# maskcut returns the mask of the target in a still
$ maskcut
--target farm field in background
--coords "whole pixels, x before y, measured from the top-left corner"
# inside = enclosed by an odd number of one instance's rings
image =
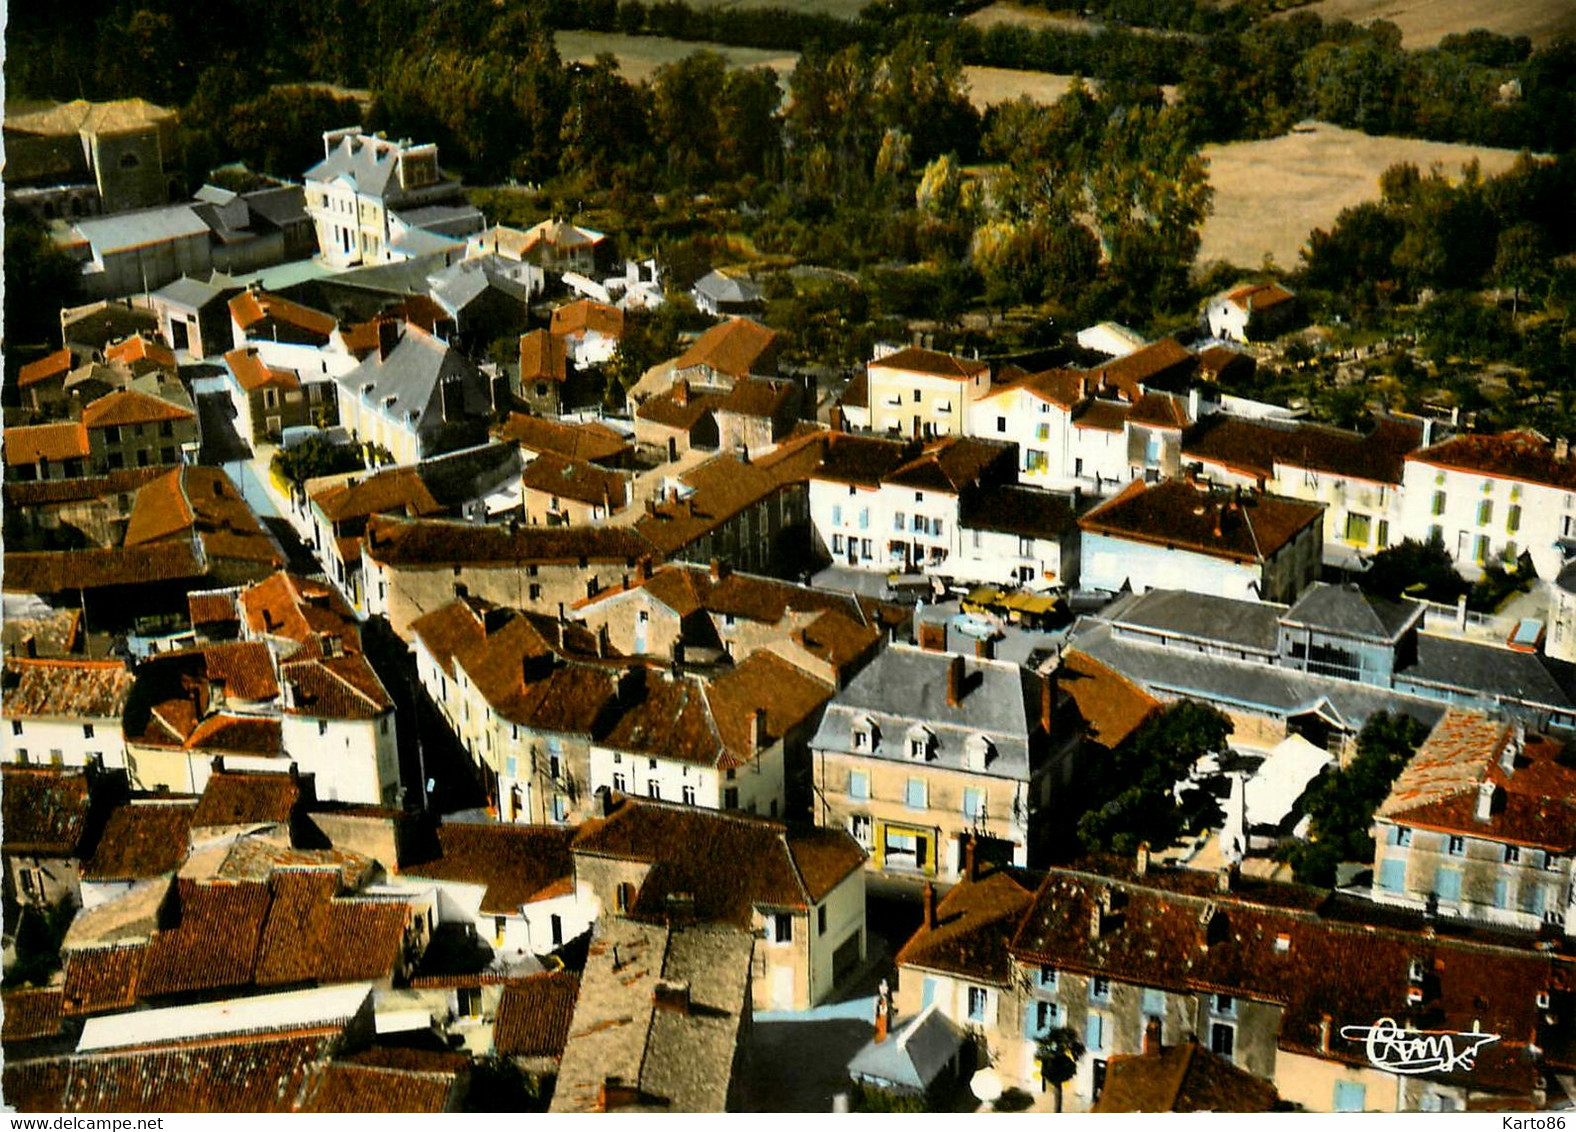
[[[1506,36],[1526,35],[1539,47],[1562,35],[1576,34],[1576,5],[1564,0],[1493,0],[1492,4],[1477,0],[1320,0],[1296,11],[1312,11],[1326,21],[1347,19],[1360,23],[1381,19],[1395,23],[1401,32],[1406,49],[1434,47],[1444,36],[1480,28]],[[1277,13],[1278,19],[1287,16],[1290,11]]]
[[[1281,268],[1295,268],[1309,231],[1317,227],[1328,229],[1342,209],[1379,197],[1378,178],[1386,167],[1407,160],[1426,171],[1434,162],[1441,162],[1447,175],[1456,177],[1465,163],[1477,157],[1485,177],[1502,172],[1515,161],[1516,151],[1365,134],[1318,122],[1276,139],[1205,146],[1202,152],[1210,161],[1210,179],[1216,190],[1214,211],[1203,227],[1199,263],[1224,260],[1245,268],[1257,268],[1268,253]]]

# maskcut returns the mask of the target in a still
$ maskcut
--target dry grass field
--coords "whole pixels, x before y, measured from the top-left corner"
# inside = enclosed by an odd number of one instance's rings
[[[1012,24],[1024,26],[1034,30],[1053,27],[1059,30],[1093,32],[1098,30],[1099,24],[1064,12],[1052,12],[1043,7],[1016,3],[1011,0],[998,1],[967,16],[964,21],[985,30],[1003,24]]]
[[[1204,147],[1215,191],[1214,212],[1203,228],[1200,263],[1224,260],[1245,268],[1257,268],[1268,253],[1281,268],[1295,267],[1308,233],[1316,227],[1329,228],[1342,209],[1379,197],[1378,178],[1385,168],[1399,161],[1410,161],[1425,169],[1440,162],[1448,176],[1458,174],[1461,166],[1476,156],[1485,176],[1503,172],[1517,157],[1514,151],[1391,137],[1377,137],[1320,123],[1279,138]]]
[[[1327,21],[1345,18],[1359,23],[1381,19],[1395,23],[1401,31],[1405,48],[1422,48],[1436,45],[1446,35],[1481,28],[1508,36],[1527,35],[1535,45],[1546,44],[1562,34],[1576,34],[1576,5],[1566,0],[1457,0],[1321,0],[1298,10],[1314,12]]]
[[[782,8],[850,20],[855,19],[869,0],[687,0],[695,8],[755,9],[766,8]]]
[[[639,82],[650,78],[661,65],[677,61],[697,51],[712,51],[725,57],[731,66],[741,68],[769,66],[784,76],[794,68],[798,57],[796,53],[727,46],[715,43],[682,41],[658,37],[584,31],[556,31],[554,43],[564,62],[579,61],[590,63],[598,53],[611,53],[618,57],[621,72],[630,82]]]

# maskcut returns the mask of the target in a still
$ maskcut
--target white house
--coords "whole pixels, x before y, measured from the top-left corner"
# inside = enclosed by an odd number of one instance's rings
[[[127,768],[122,718],[135,679],[121,661],[16,658],[5,661],[3,698],[0,709],[3,718],[3,760],[7,765],[81,767],[95,763],[110,770]]]
[[[357,366],[337,378],[340,423],[358,442],[378,445],[388,451],[396,464],[414,464],[429,456],[464,445],[479,422],[484,422],[493,405],[487,381],[473,363],[441,340],[414,325],[401,325],[397,342],[384,341]]]
[[[873,360],[866,366],[869,424],[872,430],[925,438],[962,434],[976,400],[986,395],[991,388],[990,364],[911,346]]]
[[[1474,577],[1485,564],[1512,564],[1522,552],[1529,553],[1540,578],[1556,577],[1576,543],[1576,464],[1566,440],[1551,441],[1532,430],[1521,430],[1492,435],[1462,435],[1406,455],[1400,534],[1423,542],[1437,536],[1463,573]]]

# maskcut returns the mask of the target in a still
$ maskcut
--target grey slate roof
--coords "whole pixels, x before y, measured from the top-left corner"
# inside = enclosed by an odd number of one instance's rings
[[[169,304],[197,311],[210,303],[222,298],[231,291],[242,289],[241,285],[227,275],[215,272],[207,282],[184,276],[155,291],[152,296]]]
[[[190,205],[181,204],[102,217],[84,218],[75,222],[74,228],[101,255],[199,235],[208,236],[210,227]]]
[[[382,197],[398,165],[398,151],[370,144],[373,140],[347,136],[321,161],[306,172],[305,177],[309,181],[328,182],[343,176],[350,180],[359,193]]]
[[[1392,642],[1422,614],[1422,606],[1412,601],[1394,602],[1365,596],[1355,585],[1342,586],[1315,582],[1282,618],[1287,623],[1322,631]]]
[[[332,278],[333,284],[350,286],[371,291],[404,295],[425,294],[429,288],[428,278],[448,265],[448,252],[440,250],[397,263],[371,265],[336,274]],[[447,249],[455,242],[439,237]]]
[[[530,288],[520,277],[524,267],[494,255],[488,255],[454,263],[428,277],[431,297],[452,314],[457,314],[489,288],[494,288],[521,303],[529,302]]]
[[[1286,609],[1283,605],[1240,600],[1174,590],[1153,590],[1141,595],[1133,595],[1114,604],[1102,615],[1103,619],[1119,626],[1129,626],[1159,635],[1187,638],[1266,653],[1275,653],[1278,646],[1279,619]]]
[[[855,1055],[848,1065],[850,1075],[895,1086],[899,1091],[919,1093],[928,1089],[959,1051],[965,1040],[965,1034],[933,1003],[917,1015],[899,1024],[884,1042],[871,1041]]]
[[[290,224],[307,222],[309,218],[305,204],[305,194],[302,186],[291,185],[258,190],[243,195],[249,209],[277,227],[284,227]]]
[[[411,257],[422,257],[444,253],[464,246],[464,240],[419,228],[410,228],[391,241],[391,247],[397,248]]]
[[[444,343],[414,327],[406,326],[395,349],[384,360],[375,352],[354,369],[337,379],[345,395],[377,405],[386,417],[412,420],[419,431],[436,422],[442,411],[440,387],[444,380],[458,376],[463,382],[466,414],[485,415],[488,411],[485,395],[485,380],[470,361]],[[366,385],[372,386],[369,393],[362,393]]]
[[[1370,716],[1381,711],[1403,712],[1430,726],[1445,714],[1445,703],[1359,683],[1309,674],[1285,667],[1139,643],[1114,637],[1108,625],[1088,622],[1068,646],[1103,663],[1161,697],[1192,697],[1281,717],[1317,710],[1325,701],[1349,728],[1360,728]]]
[[[1424,633],[1418,636],[1417,662],[1396,674],[1396,683],[1451,691],[1569,711],[1576,705],[1539,656],[1472,641],[1439,637]]]
[[[763,291],[746,280],[736,279],[714,270],[695,283],[694,290],[709,298],[715,303],[739,304],[760,302],[763,298]]]
[[[873,751],[858,752],[866,757],[908,762],[907,742],[911,728],[923,727],[934,736],[933,754],[926,765],[962,769],[994,777],[1026,779],[1030,776],[1030,735],[1039,722],[1039,679],[1015,664],[964,657],[964,693],[957,708],[946,702],[947,671],[955,654],[938,653],[896,643],[874,658],[827,707],[811,746],[818,750],[852,753],[854,724],[869,719],[878,731]],[[983,734],[996,750],[983,771],[967,767],[967,741]]]
[[[484,497],[518,476],[523,465],[519,447],[509,444],[491,443],[486,445],[447,454],[422,462],[417,469],[421,481],[437,502],[446,509],[452,509]]]

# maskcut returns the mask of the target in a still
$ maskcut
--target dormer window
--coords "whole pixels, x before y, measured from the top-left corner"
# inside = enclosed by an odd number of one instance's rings
[[[935,737],[929,730],[921,727],[914,727],[907,733],[907,752],[910,759],[923,761],[930,758],[934,747]]]
[[[855,752],[868,753],[873,751],[879,742],[879,729],[873,720],[868,717],[862,717],[854,722],[852,733],[852,748]]]
[[[985,770],[994,758],[996,753],[993,743],[983,735],[974,735],[967,740],[965,745],[968,768],[975,770]]]

